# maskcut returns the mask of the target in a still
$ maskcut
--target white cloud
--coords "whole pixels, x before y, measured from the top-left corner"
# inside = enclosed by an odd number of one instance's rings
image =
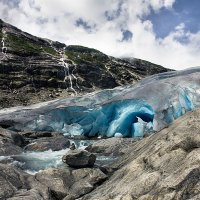
[[[200,32],[195,34],[185,31],[185,27],[183,23],[178,26],[167,36],[163,39],[157,38],[153,30],[153,25],[151,21],[147,20],[143,21],[142,17],[149,14],[153,10],[156,12],[163,8],[171,9],[176,0],[145,0],[141,1],[135,0],[67,0],[14,0],[18,6],[12,7],[8,4],[9,0],[0,2],[0,17],[10,23],[30,33],[38,36],[60,41],[69,44],[78,44],[98,49],[109,55],[120,57],[125,56],[135,57],[151,61],[172,68],[181,69],[192,66],[196,66],[200,64],[199,58],[200,56]],[[77,27],[76,22],[79,18],[95,29],[91,31],[86,30],[81,26]],[[121,42],[123,37],[122,30],[130,30],[133,34],[133,38],[127,41]]]

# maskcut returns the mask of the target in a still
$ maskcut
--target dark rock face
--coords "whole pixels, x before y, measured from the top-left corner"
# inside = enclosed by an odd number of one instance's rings
[[[18,154],[22,152],[22,148],[25,144],[25,142],[22,136],[19,134],[13,131],[11,131],[4,129],[0,128],[0,156],[5,156]]]
[[[71,171],[70,169],[66,168],[62,169],[48,169],[43,171],[36,174],[35,177],[39,182],[45,186],[49,187],[50,190],[55,199],[68,199],[74,200],[90,192],[100,183],[106,180],[107,176],[99,169],[95,168],[93,169],[89,168],[79,169]]]
[[[26,151],[46,151],[51,149],[53,151],[57,151],[71,147],[70,146],[70,141],[66,138],[64,136],[60,136],[58,137],[54,137],[48,138],[50,137],[45,138],[45,137],[43,138],[32,140],[30,144],[29,144],[23,149]]]
[[[8,165],[0,164],[0,199],[5,200],[3,199],[16,200],[37,200],[52,199],[52,197],[48,188],[44,185],[43,185],[39,182],[32,176],[27,174],[21,170],[11,165]]]
[[[64,44],[36,37],[22,31],[0,20],[0,42],[3,39],[4,43],[0,43],[0,47],[2,51],[0,51],[0,104],[1,108],[19,105],[25,105],[50,100],[55,98],[87,93],[106,88],[114,88],[114,87],[136,82],[145,76],[156,73],[168,71],[169,70],[162,67],[148,62],[135,59],[135,61],[122,59],[117,59],[106,55],[97,50],[79,46],[67,46]]]
[[[43,131],[45,132],[40,131],[42,132],[21,132],[20,134],[24,137],[31,139],[37,139],[45,137],[47,138],[48,137],[54,137],[63,136],[63,134],[61,133],[53,132],[49,132]]]
[[[71,150],[65,155],[64,155],[62,159],[64,163],[68,164],[70,167],[79,168],[88,167],[92,167],[94,164],[96,160],[96,156],[95,155],[83,150]]]
[[[166,72],[166,68],[163,67],[159,65],[154,64],[150,62],[139,59],[131,58],[124,58],[122,59],[130,63],[134,66],[136,67],[136,72],[140,74],[141,75],[145,76],[149,76],[155,74]]]

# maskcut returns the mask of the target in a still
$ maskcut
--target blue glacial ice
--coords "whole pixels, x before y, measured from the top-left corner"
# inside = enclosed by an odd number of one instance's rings
[[[18,107],[0,110],[0,124],[5,122],[9,124],[11,129],[23,131],[56,131],[61,132],[66,135],[83,135],[91,137],[95,136],[116,137],[140,137],[153,132],[158,131],[172,123],[176,119],[186,113],[196,108],[200,107],[200,68],[194,68],[182,71],[173,71],[152,76],[144,79],[136,84],[100,91],[82,96],[59,99],[26,107]]]
[[[78,106],[67,107],[60,109],[56,109],[44,115],[40,115],[35,121],[27,125],[28,128],[38,131],[52,130],[64,133],[66,135],[83,135],[91,137],[100,135],[110,137],[114,136],[120,133],[125,137],[143,136],[144,130],[149,131],[153,128],[150,124],[153,122],[154,112],[150,105],[148,105],[145,101],[141,100],[121,100],[123,101],[111,102],[111,103],[99,106],[99,105],[89,108]],[[137,121],[140,119],[143,123]]]

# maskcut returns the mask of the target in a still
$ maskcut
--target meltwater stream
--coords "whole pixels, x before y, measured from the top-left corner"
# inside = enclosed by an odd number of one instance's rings
[[[54,151],[50,150],[42,152],[36,152],[30,151],[24,152],[18,155],[8,156],[0,156],[0,164],[1,162],[6,163],[4,162],[9,163],[18,167],[30,174],[34,174],[42,170],[48,169],[49,168],[53,168],[64,167],[67,165],[62,162],[62,156],[66,154],[70,149],[69,148],[58,151]],[[97,141],[95,140],[71,140],[70,142],[75,144],[76,148],[79,149],[84,149],[91,144],[95,143]],[[116,159],[116,157],[108,156],[98,156],[97,154],[96,164],[102,164],[102,163],[106,164],[111,162]]]

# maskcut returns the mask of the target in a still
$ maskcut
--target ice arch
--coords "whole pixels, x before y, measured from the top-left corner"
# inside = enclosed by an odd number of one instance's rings
[[[45,130],[54,131],[58,131],[63,133],[67,135],[84,135],[90,137],[97,136],[102,135],[100,136],[112,137],[120,134],[124,137],[139,137],[143,136],[146,132],[150,132],[153,130],[153,126],[154,112],[151,106],[142,100],[122,100],[102,105],[89,108],[81,106],[75,106],[60,108],[55,109],[44,115],[41,115],[36,119],[32,122],[28,124],[28,128],[38,131],[47,131]]]

